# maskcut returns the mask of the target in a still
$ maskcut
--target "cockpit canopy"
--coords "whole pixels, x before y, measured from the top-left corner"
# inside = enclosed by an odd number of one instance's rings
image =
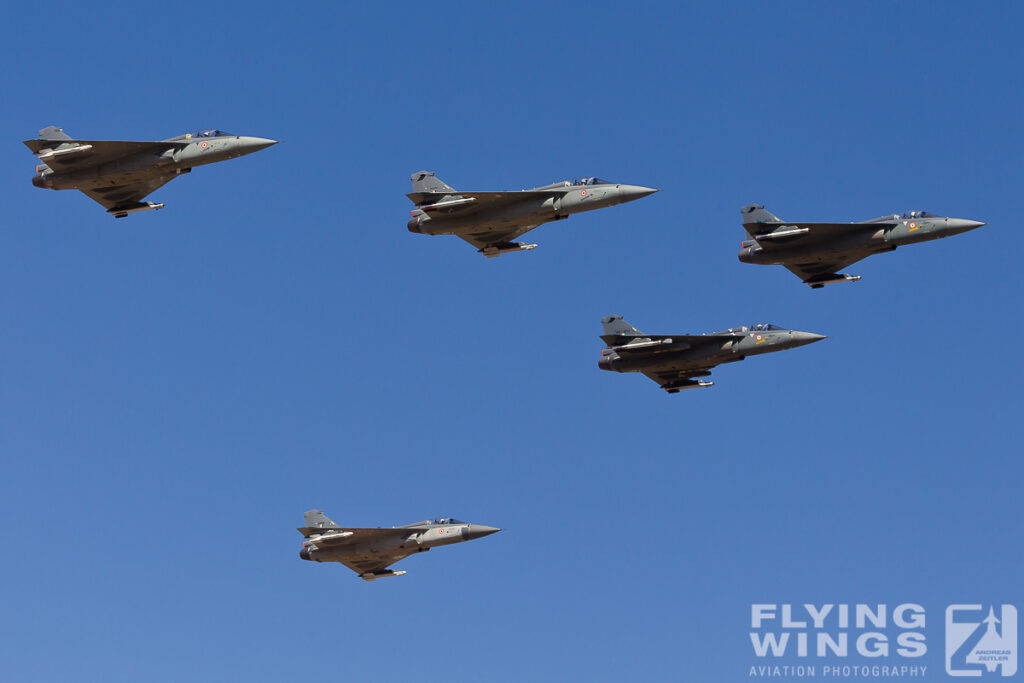
[[[436,525],[464,524],[465,523],[453,518],[447,517],[443,517],[432,520],[430,523]]]
[[[608,181],[595,177],[584,177],[582,178],[576,178],[571,181],[572,186],[585,185],[612,184]]]
[[[783,330],[784,328],[779,327],[772,324],[764,323],[760,323],[750,326],[751,331],[764,331]]]
[[[191,134],[191,137],[196,138],[205,138],[226,136],[230,136],[231,134],[220,130],[212,129],[206,129],[204,130],[200,130]]]
[[[926,218],[937,217],[936,215],[925,211],[912,211],[908,212],[904,212],[901,217],[905,219],[910,218]]]

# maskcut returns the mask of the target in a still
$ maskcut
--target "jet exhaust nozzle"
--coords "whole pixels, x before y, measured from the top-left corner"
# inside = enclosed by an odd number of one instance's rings
[[[756,256],[764,251],[763,247],[759,246],[756,242],[751,244],[747,242],[741,243],[742,248],[738,255],[739,260],[744,263],[753,263]]]

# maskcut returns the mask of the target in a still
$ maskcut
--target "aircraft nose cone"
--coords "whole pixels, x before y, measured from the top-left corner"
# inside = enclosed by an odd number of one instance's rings
[[[32,184],[36,187],[42,188],[46,186],[45,185],[41,174],[36,174],[32,179]]]
[[[953,232],[961,233],[984,226],[986,223],[974,220],[954,218],[947,218],[947,227]]]
[[[301,559],[306,560],[310,560],[310,554],[307,548],[302,548],[300,551],[299,555]]]
[[[807,332],[795,331],[792,334],[793,345],[796,346],[804,345],[820,341],[827,338],[825,335]]]
[[[239,139],[239,146],[243,153],[247,154],[261,150],[276,144],[278,141],[266,138],[242,136]]]
[[[626,185],[619,185],[618,189],[620,202],[622,203],[639,199],[659,191],[659,190],[642,186]]]
[[[467,536],[467,540],[471,540],[484,537],[502,530],[501,529],[484,525],[470,524],[468,527]]]

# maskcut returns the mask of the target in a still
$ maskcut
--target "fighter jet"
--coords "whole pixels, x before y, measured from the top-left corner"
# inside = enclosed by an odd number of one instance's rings
[[[65,134],[61,128],[50,126],[39,131],[39,138],[23,142],[43,163],[37,166],[32,182],[37,187],[57,190],[77,189],[102,205],[117,219],[132,213],[163,208],[164,203],[142,202],[143,198],[179,175],[191,172],[193,167],[239,157],[275,145],[276,141],[263,138],[232,135],[219,130],[204,130],[160,141],[124,141],[76,140]]]
[[[379,578],[405,575],[405,571],[389,570],[389,566],[414,553],[425,552],[433,547],[453,544],[484,537],[501,530],[493,527],[467,523],[451,518],[441,518],[393,528],[366,528],[340,527],[318,510],[310,510],[304,514],[305,526],[297,529],[306,538],[299,553],[301,559],[319,562],[338,562],[353,570],[365,581],[373,581]]]
[[[920,210],[889,215],[857,223],[817,223],[784,221],[764,209],[763,205],[749,205],[742,208],[743,227],[751,238],[742,242],[738,260],[745,263],[762,264],[782,264],[812,288],[820,288],[827,284],[860,280],[861,276],[836,272],[842,268],[874,254],[895,250],[898,246],[937,239],[966,232],[986,224],[980,221],[937,216]]]
[[[532,250],[539,245],[510,241],[544,223],[568,218],[570,214],[621,204],[652,194],[658,190],[640,186],[618,184],[592,177],[559,182],[529,190],[486,192],[459,192],[436,178],[434,172],[422,171],[412,175],[413,192],[407,195],[417,207],[411,211],[412,218],[408,223],[409,232],[431,235],[455,235],[471,244],[487,257],[496,257],[509,252]]]
[[[824,335],[785,329],[769,324],[743,326],[705,335],[654,335],[642,333],[619,316],[611,315],[602,319],[604,334],[600,337],[607,345],[598,364],[601,369],[618,372],[641,372],[671,394],[687,389],[709,387],[715,384],[698,378],[710,376],[710,370],[720,364],[744,360],[748,356],[757,355],[794,348],[825,339]]]

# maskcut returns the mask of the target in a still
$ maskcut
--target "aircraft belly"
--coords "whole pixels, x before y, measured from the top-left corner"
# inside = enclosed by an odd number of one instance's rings
[[[54,189],[88,189],[127,184],[159,178],[173,173],[175,164],[169,161],[162,163],[155,162],[150,156],[143,163],[136,159],[110,162],[82,170],[54,175],[51,179]]]
[[[859,231],[828,241],[825,245],[830,251],[843,252],[862,249],[869,247],[876,239],[876,232],[869,232]]]
[[[439,217],[434,217],[431,222],[435,221],[443,225],[443,229],[449,234],[464,233],[482,229],[493,230],[508,230],[527,225],[533,225],[555,219],[555,211],[544,207],[540,202],[532,201],[530,202],[518,202],[510,206],[497,209],[491,209],[479,210],[468,216],[447,218]],[[439,230],[440,226],[433,229]]]
[[[128,175],[135,174],[151,174],[156,175],[168,166],[173,164],[173,159],[148,153],[113,161],[104,164],[99,167],[103,175],[122,174]]]
[[[399,539],[381,539],[376,541],[329,547],[319,548],[317,553],[323,560],[334,561],[374,557],[380,554],[402,549],[407,546],[416,547],[415,541],[409,542]]]
[[[615,363],[617,371],[668,371],[683,370],[701,365],[700,359],[709,355],[701,349],[695,350],[689,349],[685,351],[673,352],[662,352],[640,357],[626,357],[620,356]]]

